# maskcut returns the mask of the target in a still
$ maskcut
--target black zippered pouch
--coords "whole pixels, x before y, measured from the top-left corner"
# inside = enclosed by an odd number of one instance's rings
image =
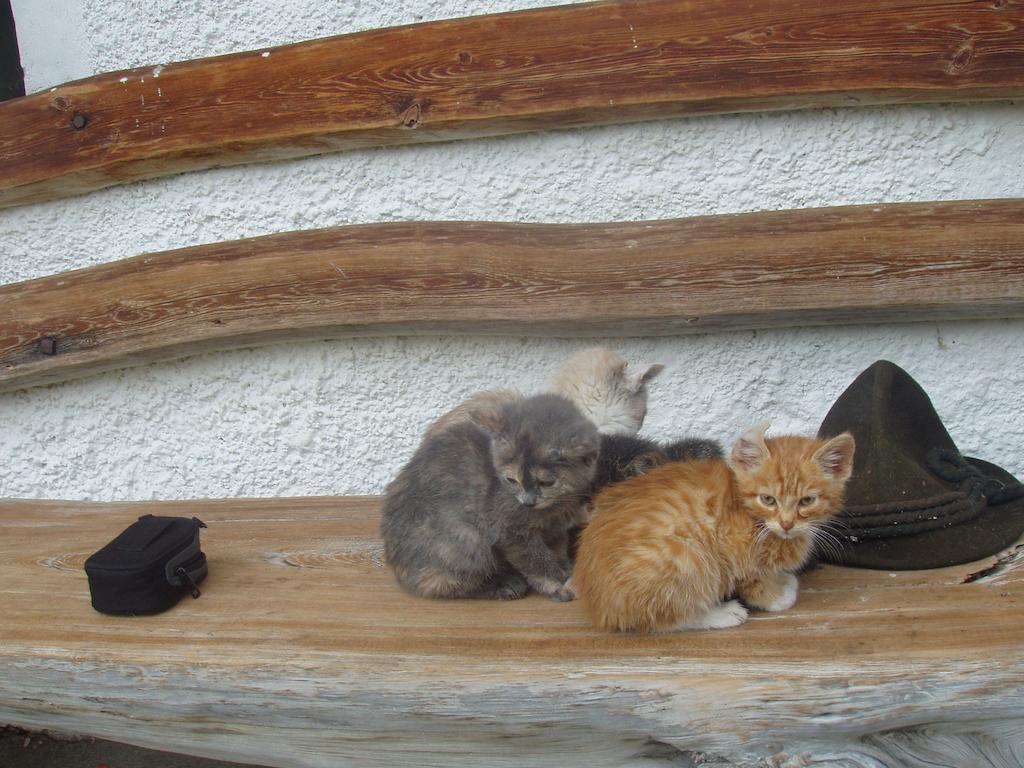
[[[159,613],[171,607],[187,594],[197,599],[200,595],[198,587],[208,572],[206,556],[201,550],[199,530],[207,526],[197,518],[143,515],[109,543],[89,557],[85,563],[93,607],[99,612],[116,615],[138,615]]]

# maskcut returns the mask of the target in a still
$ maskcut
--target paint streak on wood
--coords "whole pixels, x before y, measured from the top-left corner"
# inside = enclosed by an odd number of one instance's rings
[[[103,74],[0,104],[1,207],[71,195],[129,181],[218,166],[283,159],[361,147],[435,141],[699,114],[811,107],[1014,98],[1024,94],[1024,3],[1019,0],[847,0],[841,3],[809,3],[798,0],[751,3],[744,0],[618,0],[466,18],[350,34],[270,49]]]
[[[1024,199],[811,209],[632,223],[567,225],[457,222],[380,224],[288,233],[146,255],[0,288],[0,390],[50,383],[85,374],[200,352],[290,339],[301,340],[358,335],[445,333],[601,336],[666,335],[728,329],[803,325],[1016,317],[1024,314]]]
[[[824,567],[803,575],[798,605],[780,614],[756,614],[740,629],[647,637],[602,633],[589,627],[578,605],[557,603],[535,596],[517,602],[427,601],[402,594],[381,561],[376,497],[127,503],[0,501],[0,721],[33,728],[54,728],[194,754],[280,766],[396,765],[415,753],[417,764],[548,766],[557,754],[570,766],[677,765],[679,752],[720,754],[723,766],[773,756],[785,765],[845,765],[1019,765],[1024,755],[1024,604],[1024,572],[1008,570],[997,583],[961,583],[997,558],[946,569],[895,573]],[[91,610],[83,560],[142,513],[196,515],[210,526],[201,533],[211,568],[201,596],[154,617],[109,618]],[[937,751],[960,761],[935,763]]]

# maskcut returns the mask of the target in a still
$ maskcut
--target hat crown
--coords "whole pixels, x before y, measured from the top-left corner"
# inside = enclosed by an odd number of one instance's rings
[[[927,454],[936,448],[956,450],[956,446],[943,425],[926,392],[906,371],[890,361],[880,360],[861,373],[837,400],[819,429],[819,437],[830,437],[849,430],[863,449],[857,452],[848,497],[860,504],[884,503],[899,499],[920,499],[949,492],[953,486],[937,477],[929,470],[926,461]]]

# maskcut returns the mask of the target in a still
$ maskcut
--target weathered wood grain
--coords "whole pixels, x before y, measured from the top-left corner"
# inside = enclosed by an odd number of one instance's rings
[[[0,288],[0,390],[49,383],[78,375],[197,352],[281,340],[367,334],[512,333],[567,335],[663,335],[738,328],[1021,316],[1024,311],[1024,199],[797,210],[633,223],[558,225],[462,222],[378,224],[289,233],[147,255]]]
[[[1024,94],[1024,3],[1019,0],[846,0],[840,3],[809,3],[798,0],[753,3],[746,0],[621,0],[467,18],[366,32],[216,58],[152,66],[100,75],[0,105],[0,207],[76,194],[124,182],[209,167],[288,158],[359,147],[468,138],[539,129],[613,123],[683,115],[807,107],[1011,98]]]
[[[589,628],[579,606],[532,597],[513,603],[420,600],[401,594],[380,557],[376,498],[316,498],[104,504],[83,502],[1,501],[0,515],[0,721],[33,728],[55,728],[183,752],[281,766],[512,765],[623,766],[681,765],[679,751],[718,754],[722,765],[750,765],[774,755],[778,766],[1017,766],[1024,760],[1024,572],[1010,569],[996,582],[961,583],[989,561],[940,570],[893,573],[824,567],[804,575],[798,605],[781,614],[759,614],[737,629],[648,637],[606,634]],[[201,598],[154,617],[117,619],[93,612],[81,563],[140,513],[198,515],[211,526],[201,534],[212,568]]]

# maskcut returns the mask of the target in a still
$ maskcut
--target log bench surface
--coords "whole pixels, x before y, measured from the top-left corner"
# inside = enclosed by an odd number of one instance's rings
[[[106,503],[0,500],[0,723],[81,733],[174,751],[276,766],[550,764],[601,766],[681,764],[678,751],[718,755],[722,765],[1020,765],[1024,758],[1024,569],[1008,568],[971,584],[963,580],[995,560],[933,571],[888,572],[822,567],[803,575],[798,605],[780,614],[755,614],[745,626],[729,630],[653,636],[609,635],[589,627],[579,607],[533,596],[518,602],[426,601],[402,594],[383,562],[375,497]],[[211,569],[201,596],[154,617],[110,618],[91,609],[83,561],[142,513],[196,515],[210,525],[202,534]]]

